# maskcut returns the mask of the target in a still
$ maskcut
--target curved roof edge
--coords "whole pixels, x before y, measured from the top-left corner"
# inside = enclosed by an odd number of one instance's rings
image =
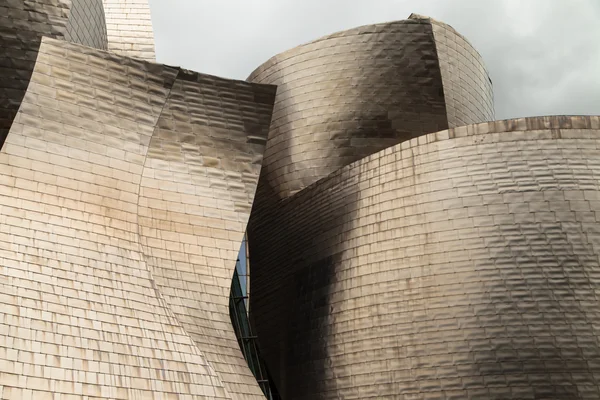
[[[548,116],[527,117],[492,121],[468,125],[436,132],[417,137],[389,147],[367,156],[344,166],[313,183],[297,193],[283,200],[287,202],[296,197],[310,192],[311,189],[325,182],[336,175],[341,174],[361,164],[378,158],[384,155],[398,151],[407,150],[427,144],[466,137],[509,132],[523,132],[541,130],[556,130],[556,139],[566,139],[561,135],[561,130],[600,130],[600,115],[554,115]]]

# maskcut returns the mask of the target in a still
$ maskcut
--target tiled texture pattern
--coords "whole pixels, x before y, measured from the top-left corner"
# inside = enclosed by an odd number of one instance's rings
[[[431,22],[439,61],[443,84],[449,127],[453,128],[475,123],[495,120],[493,98],[493,87],[486,67],[481,56],[477,51],[466,39],[450,26],[434,19],[413,15],[414,18],[425,18]]]
[[[102,2],[102,0],[72,0],[71,10],[67,25],[67,29],[65,39],[72,42],[100,49],[107,49],[107,35],[105,17]]]
[[[267,137],[275,95],[275,87],[228,80],[199,74],[181,72],[172,90],[151,142],[144,169],[140,192],[139,207],[141,240],[149,267],[158,288],[170,308],[214,369],[227,390],[236,399],[265,399],[240,350],[229,316],[229,297],[233,272],[253,200]]]
[[[431,25],[428,21],[406,20],[389,23],[360,27],[328,36],[279,54],[268,61],[251,74],[249,81],[279,85],[260,186],[269,185],[274,194],[281,198],[285,198],[341,167],[377,151],[413,137],[448,128],[441,78]]]
[[[251,309],[263,353],[284,399],[599,399],[600,365],[600,300],[599,220],[600,210],[600,117],[546,117],[484,123],[431,134],[394,146],[343,168],[283,202],[273,221],[265,211],[250,238],[253,263]]]
[[[148,4],[148,0],[102,0],[106,17],[108,41],[108,49],[113,52],[119,54],[151,61],[155,61],[154,39],[150,9]]]
[[[233,275],[236,251],[220,250],[230,242],[209,231],[202,249],[187,253],[179,248],[191,246],[185,225],[175,249],[150,240],[154,228],[167,240],[177,234],[183,215],[189,225],[195,218],[185,213],[186,201],[182,201],[179,209],[174,199],[184,199],[189,187],[182,184],[180,194],[165,176],[184,172],[188,159],[178,165],[170,158],[164,162],[178,170],[168,170],[155,158],[157,154],[175,154],[174,148],[186,149],[185,154],[194,154],[189,169],[215,175],[221,197],[234,185],[233,195],[242,210],[234,221],[222,210],[214,210],[207,219],[223,226],[231,241],[243,235],[244,221],[260,161],[260,144],[248,144],[237,137],[258,135],[261,130],[250,121],[241,129],[227,108],[236,102],[205,95],[207,114],[226,115],[231,131],[239,134],[227,142],[224,131],[209,124],[205,129],[191,132],[185,125],[191,117],[184,112],[186,107],[197,121],[196,103],[179,106],[181,79],[175,80],[180,70],[123,57],[44,37],[31,81],[0,157],[0,399],[205,399],[258,398],[231,393],[225,385],[238,389],[223,377],[196,342],[203,332],[195,332],[193,339],[187,330],[191,317],[186,320],[171,295],[178,289],[168,287],[186,282],[183,270],[172,270],[172,281],[165,278],[171,265],[187,266],[198,261],[191,256],[209,257],[203,265],[218,275],[197,283],[207,296],[221,294],[221,277]],[[241,152],[253,155],[243,175],[234,160],[219,159],[213,170],[193,162],[203,150],[197,143],[215,141],[215,135]],[[268,120],[266,100],[252,105],[248,94],[250,85],[229,83],[230,90],[222,98],[243,98],[237,107],[252,116],[252,106],[261,111],[259,120]],[[162,184],[152,195],[169,209],[149,213],[142,202],[147,199],[152,175]],[[234,340],[234,349],[222,349],[224,363],[240,362],[231,371],[241,371],[245,363]],[[194,93],[213,93],[215,87],[199,78]],[[215,320],[224,321],[219,307],[207,301],[204,305]],[[260,393],[257,385],[252,389],[242,375],[239,385],[246,391]],[[155,125],[174,123],[166,138]],[[208,198],[216,186],[202,187],[203,199]],[[232,327],[219,326],[225,338]],[[153,134],[159,135],[159,143],[152,141]],[[178,136],[179,128],[188,135]],[[222,338],[221,347],[230,343]],[[216,336],[207,328],[206,335]],[[154,257],[147,257],[149,247]]]
[[[4,141],[24,95],[34,66],[41,37],[45,36],[63,38],[66,32],[67,19],[69,14],[70,0],[44,0],[30,1],[0,0],[0,64],[0,148]]]

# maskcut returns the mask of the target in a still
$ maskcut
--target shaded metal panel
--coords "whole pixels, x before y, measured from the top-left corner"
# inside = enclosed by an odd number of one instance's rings
[[[250,75],[249,81],[279,85],[261,181],[279,198],[285,198],[341,167],[377,151],[413,137],[447,128],[446,109],[444,102],[442,83],[431,25],[428,21],[407,20],[366,26],[330,35],[280,54],[269,60]]]
[[[41,37],[46,36],[58,38],[63,38],[66,32],[67,19],[69,15],[71,0],[12,1],[8,0],[0,0],[0,52],[1,56],[0,61],[0,148],[4,141],[24,95],[34,66]]]
[[[43,38],[31,82],[0,155],[0,339],[0,397],[6,399],[45,398],[60,396],[125,399],[142,398],[205,398],[214,399],[253,398],[236,395],[236,391],[250,393],[258,384],[232,385],[216,370],[195,339],[203,337],[196,331],[193,339],[186,328],[191,325],[169,296],[179,290],[187,275],[179,269],[180,278],[167,283],[174,285],[161,294],[163,279],[155,264],[146,264],[146,249],[153,246],[143,225],[143,199],[148,197],[148,175],[156,147],[152,134],[159,135],[161,145],[185,149],[186,162],[175,173],[183,173],[184,166],[195,172],[199,144],[187,135],[184,122],[198,118],[197,103],[181,103],[179,89],[187,86],[186,79],[176,79],[178,69],[123,57],[58,40]],[[224,165],[211,183],[217,185],[226,174],[226,184],[201,193],[232,194],[238,215],[247,215],[260,164],[264,135],[254,143],[251,133],[260,136],[260,118],[269,119],[272,101],[254,105],[260,112],[238,118],[249,126],[239,130],[234,110],[228,110],[226,96],[235,94],[241,107],[252,108],[251,94],[261,99],[273,98],[273,88],[240,82],[241,90],[218,90],[224,105],[213,108],[211,100],[202,108],[216,124],[223,123],[218,114],[226,115],[230,130],[250,139],[250,145],[230,135],[216,138],[221,131],[212,125],[205,136],[199,135],[198,140],[210,137],[215,155],[227,152],[213,143],[228,143],[238,158],[218,160]],[[216,236],[202,236],[216,243],[199,256],[221,261],[210,266],[212,275],[201,283],[207,301],[219,296],[222,281],[229,284],[235,263],[235,253],[228,270],[224,265],[229,252],[222,244],[241,239],[244,221],[230,219],[225,210],[219,217],[206,216],[221,227]],[[231,326],[224,323],[216,300],[203,304],[222,328],[224,338],[217,342],[225,354],[223,361],[241,360],[232,373],[245,364],[234,336],[232,349],[225,348]],[[210,100],[220,80],[191,75],[198,80],[190,84],[201,99]],[[174,192],[158,166],[156,178],[164,191],[159,190],[176,214],[174,197],[186,198],[187,186],[180,186],[182,192]],[[162,128],[154,130],[158,121],[180,123],[185,142],[164,140]],[[171,256],[164,265],[190,266],[191,254],[170,248]],[[173,229],[180,220],[172,218],[170,225],[151,226],[163,234],[182,235],[178,246],[188,246],[184,232]],[[230,166],[244,164],[242,172]],[[177,137],[179,130],[171,129],[168,133]],[[144,173],[143,194],[139,191]],[[226,89],[237,85],[228,81]],[[209,338],[216,334],[207,329]]]
[[[430,134],[384,150],[341,169],[285,201],[275,213],[262,213],[252,236],[252,286],[251,307],[262,353],[284,399],[391,399],[474,398],[497,399],[550,398],[599,399],[600,305],[596,293],[600,288],[600,261],[598,257],[600,197],[600,117],[543,117],[485,123]]]
[[[481,56],[468,40],[447,24],[428,17],[412,14],[410,18],[419,19],[424,19],[431,22],[442,76],[449,128],[453,128],[475,123],[494,120],[493,88],[487,69]]]
[[[72,42],[100,49],[107,49],[107,35],[105,18],[102,0],[72,0],[71,10],[67,25],[67,29],[65,39]]]
[[[108,41],[108,49],[113,52],[123,55],[151,61],[155,61],[155,50],[150,8],[147,0],[102,0],[106,18]]]
[[[265,398],[240,350],[229,315],[229,295],[239,247],[244,235],[258,179],[275,97],[275,87],[236,81],[182,71],[174,84],[153,136],[145,163],[139,201],[140,231],[145,256],[158,289],[179,321],[205,356],[232,398],[258,399]]]

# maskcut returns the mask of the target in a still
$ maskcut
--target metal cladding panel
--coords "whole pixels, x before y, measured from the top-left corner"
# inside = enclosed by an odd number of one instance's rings
[[[384,150],[341,169],[285,201],[271,213],[264,212],[253,233],[251,308],[263,355],[284,399],[530,399],[537,398],[600,399],[600,330],[600,302],[596,293],[600,290],[600,228],[600,117],[542,117],[484,123],[430,134]]]
[[[334,34],[295,48],[273,57],[250,75],[249,81],[279,85],[260,185],[267,185],[274,196],[285,198],[333,172],[343,166],[382,149],[420,135],[448,128],[441,77],[431,24],[427,21],[406,20],[361,27]]]
[[[182,71],[174,85],[151,141],[144,168],[139,201],[140,231],[144,254],[158,289],[174,314],[205,356],[232,398],[265,399],[241,352],[230,320],[229,305],[231,281],[255,193],[275,97],[275,87],[234,81]]]
[[[150,175],[159,146],[185,149],[185,154],[197,154],[200,138],[221,133],[215,128],[193,135],[178,136],[187,118],[185,107],[176,104],[183,83],[178,69],[123,57],[58,40],[43,38],[30,84],[0,155],[0,351],[0,399],[84,398],[91,399],[173,398],[202,399],[254,398],[229,391],[239,388],[226,381],[199,344],[200,332],[187,332],[189,324],[170,297],[193,271],[172,270],[180,279],[170,281],[160,274],[161,265],[147,255],[154,247],[149,229],[159,231],[165,241],[177,234],[182,241],[163,250],[172,256],[162,256],[162,264],[187,266],[195,253],[179,250],[193,246],[183,224],[174,199],[181,199],[181,208],[186,206],[188,186],[178,186],[182,191],[173,190],[163,170],[157,168],[155,177],[162,187],[155,188],[170,211],[179,218],[160,220],[158,212],[148,228],[143,201],[148,199]],[[212,275],[197,285],[213,297],[222,292],[220,284],[227,272],[228,244],[243,233],[243,216],[232,222],[229,214],[213,212],[211,222],[222,225],[229,237],[205,236],[216,244],[206,247],[201,256],[210,257]],[[229,138],[240,154],[251,153],[246,175],[224,166],[236,160],[221,159],[223,175],[231,176],[220,195],[242,180],[245,190],[236,187],[229,196],[244,204],[251,200],[252,180],[257,174],[260,146]],[[232,349],[223,349],[230,341],[219,342],[228,362],[243,362],[237,342]],[[222,105],[206,104],[209,113],[228,115],[227,121],[235,121],[227,101]],[[201,167],[192,156],[170,173],[183,174]],[[196,93],[212,92],[215,85],[208,84],[215,78],[197,78]],[[154,141],[163,138],[161,124],[172,120],[178,128],[169,130],[172,140]],[[260,118],[266,118],[268,103],[263,97],[257,106],[239,101],[244,107],[260,109]],[[212,318],[221,321],[220,310],[215,304],[204,303]],[[272,90],[255,85],[238,95]],[[245,132],[259,133],[251,119]],[[227,336],[232,328],[222,323],[223,336]],[[229,266],[229,278],[235,266],[235,254]],[[206,334],[213,338],[214,333],[207,328]],[[243,389],[260,393],[256,387]],[[186,214],[188,224],[194,216]]]
[[[13,1],[9,0],[0,0],[0,52],[2,56],[0,60],[0,148],[4,141],[24,95],[34,66],[41,37],[46,36],[58,38],[63,38],[66,32],[67,20],[69,16],[70,0]]]
[[[453,128],[475,123],[495,120],[492,83],[485,65],[481,56],[473,46],[466,39],[450,26],[434,19],[413,14],[410,18],[425,19],[431,22],[438,56],[444,89],[444,94],[448,118],[448,127]]]
[[[102,0],[106,18],[108,41],[108,49],[112,52],[123,55],[151,61],[155,61],[155,50],[150,8],[147,0]]]
[[[72,0],[71,10],[67,25],[67,29],[65,39],[72,42],[100,49],[108,49],[106,24],[102,0]]]

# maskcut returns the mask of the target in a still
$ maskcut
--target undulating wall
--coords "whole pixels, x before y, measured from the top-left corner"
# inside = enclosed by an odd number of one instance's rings
[[[254,71],[248,79],[253,82],[277,84],[278,91],[260,186],[268,184],[271,192],[279,198],[286,198],[339,168],[370,154],[408,139],[455,126],[493,120],[493,97],[491,83],[479,54],[453,28],[434,20],[413,14],[408,20],[365,26],[336,33],[276,55]]]
[[[374,152],[419,135],[448,128],[441,77],[431,25],[428,21],[414,19],[361,27],[333,34],[274,56],[250,74],[249,81],[279,85],[260,186],[268,185],[271,193],[279,198],[286,198],[339,168]]]
[[[145,258],[158,289],[178,320],[214,369],[227,391],[236,399],[265,399],[240,350],[229,315],[229,297],[233,273],[254,197],[275,96],[275,87],[235,81],[183,71],[176,80],[153,135],[144,168],[139,200],[140,234]]]
[[[147,0],[102,0],[106,17],[108,44],[109,51],[119,54],[151,61],[155,61],[154,33],[153,35],[150,7]]]
[[[258,399],[261,393],[247,368],[231,330],[227,308],[219,307],[222,282],[233,275],[236,255],[230,244],[241,240],[260,165],[274,88],[216,79],[44,37],[30,84],[0,155],[0,399],[84,398],[91,399],[173,398]],[[195,313],[189,315],[177,300],[198,289],[203,295],[189,298]],[[193,332],[188,330],[205,316],[215,322]],[[211,198],[226,198],[221,208],[206,205]],[[220,339],[210,343],[221,352],[220,359],[205,342],[222,334]],[[241,374],[237,381],[223,371],[221,364],[230,364],[228,372]],[[195,217],[199,200],[205,208],[200,223]],[[188,83],[192,96],[182,103]],[[195,287],[185,286],[193,274]],[[243,108],[243,117],[235,114]]]
[[[64,38],[67,31],[67,24],[71,0],[58,0],[22,1],[0,0],[0,52],[2,56],[0,60],[0,149],[5,139],[25,93],[35,62],[40,41],[42,36],[58,38]]]
[[[67,29],[65,39],[71,42],[80,44],[99,49],[107,49],[108,43],[105,17],[102,0],[71,0],[71,5],[70,14],[67,25]]]
[[[252,311],[261,349],[284,399],[442,399],[521,399],[528,398],[595,399],[600,397],[599,380],[600,334],[598,330],[600,274],[598,215],[600,211],[600,117],[542,117],[477,124],[426,135],[381,151],[341,169],[280,204],[281,209],[271,216],[287,215],[283,222],[264,213],[252,244]]]

